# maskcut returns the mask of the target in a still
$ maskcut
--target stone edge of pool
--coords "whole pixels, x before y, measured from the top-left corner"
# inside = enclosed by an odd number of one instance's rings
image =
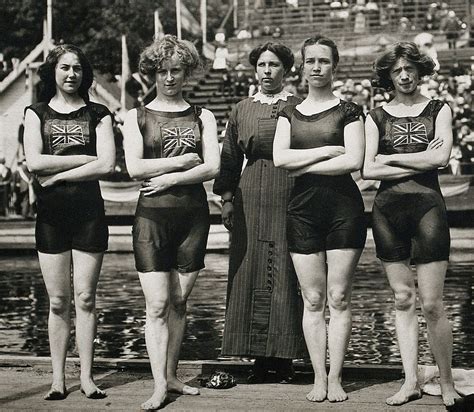
[[[217,370],[223,370],[238,376],[243,375],[248,373],[252,367],[253,363],[249,361],[229,360],[199,360],[195,361],[187,360],[183,360],[179,362],[179,371],[184,374],[189,374],[206,376]],[[376,378],[380,377],[394,379],[398,379],[402,378],[402,370],[401,366],[393,365],[346,365],[344,368],[344,376],[348,378]],[[150,372],[150,365],[148,359],[95,358],[94,363],[94,369],[105,369],[109,370],[113,369],[131,372]],[[0,368],[34,368],[51,370],[51,361],[49,357],[22,356],[8,355],[0,355]],[[297,372],[308,373],[312,372],[311,364],[302,361],[295,361],[294,365]],[[68,369],[76,369],[80,366],[79,358],[67,358],[66,365]]]

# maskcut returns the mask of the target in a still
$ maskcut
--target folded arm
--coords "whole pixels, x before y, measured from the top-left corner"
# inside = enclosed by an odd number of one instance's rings
[[[72,182],[97,180],[108,175],[114,171],[115,161],[115,144],[112,126],[112,121],[110,116],[105,116],[99,123],[96,128],[96,146],[97,158],[94,160],[83,165],[48,176],[43,176],[38,179],[42,186],[49,186],[56,183],[63,182]]]
[[[427,150],[420,152],[385,155],[379,160],[389,166],[394,166],[405,167],[417,170],[423,171],[436,169],[440,167],[445,167],[448,163],[451,151],[453,141],[452,128],[452,115],[449,107],[445,104],[440,111],[436,119],[434,140],[443,142],[438,148],[430,150],[430,146]]]
[[[143,137],[138,126],[137,119],[137,113],[136,109],[132,109],[127,114],[123,128],[125,160],[128,172],[131,178],[137,180],[142,180],[158,176],[175,171],[192,168],[201,163],[201,160],[197,154],[193,153],[167,158],[143,159],[144,152]]]
[[[365,145],[363,119],[361,117],[360,119],[345,126],[344,131],[344,141],[345,153],[327,160],[322,161],[302,168],[297,170],[293,173],[291,175],[297,176],[305,173],[309,173],[325,175],[340,175],[350,173],[355,171],[361,169],[364,157],[364,147]]]
[[[365,125],[365,132],[366,146],[364,163],[361,172],[363,179],[388,180],[394,180],[418,174],[421,172],[410,168],[404,167],[391,166],[380,162],[378,155],[377,157],[379,142],[379,130],[370,115],[368,114]]]
[[[291,137],[291,125],[287,118],[280,117],[277,124],[273,147],[273,158],[275,166],[278,167],[291,170],[297,169],[323,161],[327,160],[344,153],[344,148],[340,146],[327,146],[318,148],[306,149],[290,149]]]
[[[220,166],[220,156],[217,135],[217,129],[215,117],[210,111],[203,109],[200,117],[202,124],[202,139],[203,163],[185,171],[173,172],[169,173],[149,179],[149,182],[141,190],[146,195],[150,195],[167,189],[176,185],[185,185],[199,183],[215,178],[219,174]]]
[[[97,160],[97,157],[85,155],[68,155],[62,156],[43,154],[43,143],[41,135],[41,122],[36,113],[29,109],[26,111],[25,118],[24,141],[24,147],[27,164],[29,171],[38,175],[49,175],[79,167],[93,161]]]

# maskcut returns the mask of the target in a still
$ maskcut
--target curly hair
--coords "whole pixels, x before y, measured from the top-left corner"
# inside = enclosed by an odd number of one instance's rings
[[[142,74],[149,75],[154,75],[157,69],[161,67],[164,61],[169,60],[174,56],[176,56],[184,70],[186,78],[188,77],[198,70],[202,69],[202,63],[198,53],[194,44],[186,40],[179,40],[175,35],[165,35],[162,39],[156,40],[150,45],[144,49],[140,56],[139,69]]]
[[[278,57],[282,64],[284,68],[286,74],[290,71],[294,64],[294,55],[290,48],[280,43],[268,42],[254,48],[249,55],[249,62],[256,70],[257,63],[260,56],[263,52],[268,51],[272,52]]]
[[[393,67],[400,58],[404,58],[408,61],[414,64],[418,71],[420,77],[433,74],[435,65],[434,61],[428,56],[420,52],[419,48],[412,42],[399,42],[390,46],[386,52],[377,58],[373,65],[375,78],[372,83],[376,87],[380,87],[389,91],[394,89],[393,83],[390,77],[390,73]]]
[[[301,46],[302,65],[304,65],[305,56],[305,52],[306,48],[312,45],[323,45],[328,47],[331,49],[333,64],[333,70],[335,70],[339,62],[339,54],[337,46],[334,41],[324,36],[320,35],[316,35],[306,39],[303,43],[302,48]]]
[[[56,81],[55,72],[56,66],[61,56],[67,53],[73,53],[78,57],[82,70],[82,81],[79,87],[78,92],[85,102],[89,102],[89,96],[88,91],[92,84],[94,76],[92,66],[80,48],[71,44],[63,44],[55,47],[48,53],[44,63],[42,63],[38,69],[38,74],[40,78],[38,100],[41,102],[49,102],[56,93]]]

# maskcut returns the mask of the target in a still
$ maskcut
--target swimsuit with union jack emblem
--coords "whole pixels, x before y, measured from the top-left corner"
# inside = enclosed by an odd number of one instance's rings
[[[378,257],[387,261],[399,261],[410,257],[410,242],[412,247],[411,256],[414,262],[427,262],[447,259],[449,254],[449,230],[447,225],[446,210],[438,179],[438,170],[434,169],[400,179],[382,180],[375,198],[372,216],[374,235]],[[445,103],[431,99],[419,115],[399,117],[391,115],[380,106],[369,113],[378,128],[379,134],[379,142],[378,153],[387,155],[401,153],[412,153],[425,151],[430,143],[435,137],[435,125],[438,114]]]
[[[48,103],[42,102],[30,106],[26,108],[31,110],[39,117],[41,124],[41,135],[43,143],[43,154],[59,156],[76,155],[82,155],[97,156],[96,145],[96,127],[105,116],[112,115],[106,106],[92,102],[70,113],[60,113],[51,108]],[[65,182],[46,188],[41,187],[36,181],[35,190],[37,194],[37,205],[38,219],[55,225],[70,221],[79,222],[89,221],[104,215],[104,207],[98,181],[84,181],[80,182]]]

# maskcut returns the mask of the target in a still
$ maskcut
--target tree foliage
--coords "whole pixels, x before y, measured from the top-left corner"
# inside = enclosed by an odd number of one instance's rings
[[[82,48],[95,67],[103,72],[119,73],[121,68],[121,35],[126,33],[128,49],[132,70],[135,70],[140,52],[152,39],[154,31],[153,11],[157,8],[165,33],[176,34],[176,18],[175,1],[168,0],[53,0],[53,39],[57,42],[73,43]],[[2,13],[0,13],[0,51],[8,58],[16,57],[23,59],[43,38],[43,20],[46,16],[46,0],[1,0]],[[215,30],[228,7],[229,1],[221,0],[208,0],[208,35],[212,40]],[[199,8],[200,0],[181,0],[196,18],[199,22]],[[182,35],[189,40],[198,40],[185,30]]]

